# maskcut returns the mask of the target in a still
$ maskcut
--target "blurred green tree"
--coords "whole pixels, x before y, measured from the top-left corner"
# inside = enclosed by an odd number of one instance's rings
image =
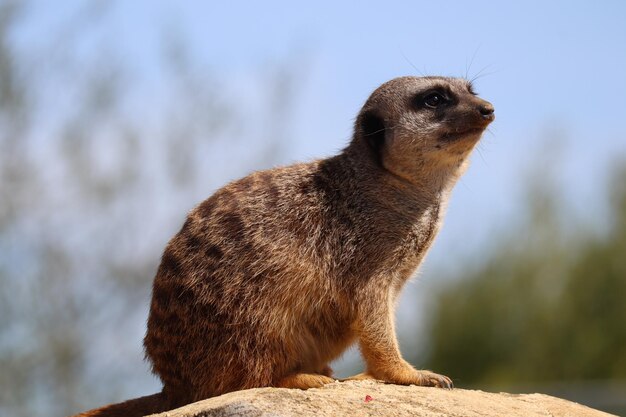
[[[465,277],[452,281],[441,290],[429,327],[430,352],[427,366],[453,377],[458,386],[513,390],[518,387],[536,388],[538,383],[590,380],[625,380],[626,373],[626,164],[614,172],[611,190],[609,232],[601,237],[579,227],[564,227],[565,208],[558,205],[558,193],[543,181],[535,181],[528,198],[531,215],[528,222],[512,236],[494,236],[494,244],[486,259]]]

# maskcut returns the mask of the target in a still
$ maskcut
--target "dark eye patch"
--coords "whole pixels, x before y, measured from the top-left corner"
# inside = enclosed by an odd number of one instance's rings
[[[413,99],[414,106],[419,109],[439,109],[453,103],[454,97],[448,89],[441,87],[437,87],[418,93]]]
[[[429,94],[424,98],[423,102],[426,107],[435,108],[442,106],[448,102],[447,98],[441,94],[437,92],[434,92]]]

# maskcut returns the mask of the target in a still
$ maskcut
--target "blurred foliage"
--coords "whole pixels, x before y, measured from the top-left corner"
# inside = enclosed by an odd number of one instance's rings
[[[528,197],[530,218],[512,236],[493,236],[494,244],[486,259],[478,262],[475,268],[442,289],[430,325],[429,339],[432,343],[428,367],[453,377],[459,386],[510,390],[514,387],[536,387],[548,382],[594,380],[626,380],[626,163],[615,170],[610,187],[610,216],[606,220],[597,200],[589,210],[598,210],[596,221],[610,224],[608,233],[600,235],[584,228],[569,217],[568,209],[560,203],[558,191],[550,185],[549,178],[538,176],[532,183]]]
[[[181,226],[185,212],[212,192],[219,184],[252,169],[278,162],[288,134],[282,120],[288,119],[295,82],[290,65],[279,63],[259,75],[262,79],[274,73],[272,88],[261,88],[247,109],[242,109],[226,83],[216,78],[202,61],[185,49],[185,39],[176,31],[164,32],[150,76],[158,80],[156,86],[139,70],[135,57],[123,54],[123,46],[112,43],[110,34],[116,29],[106,18],[114,2],[100,1],[76,2],[77,6],[44,36],[22,35],[34,28],[35,2],[0,1],[0,416],[64,415],[159,389],[142,360],[141,340],[145,327],[151,282],[166,240]],[[254,130],[255,118],[273,123],[261,132]],[[226,154],[237,155],[237,160],[223,158]]]

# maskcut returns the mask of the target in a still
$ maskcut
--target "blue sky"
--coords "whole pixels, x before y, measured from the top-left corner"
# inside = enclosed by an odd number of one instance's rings
[[[350,138],[353,119],[367,96],[377,85],[393,77],[409,74],[482,75],[476,82],[478,92],[495,105],[497,118],[473,158],[472,166],[455,191],[445,227],[431,257],[437,258],[453,249],[461,252],[485,242],[493,232],[515,222],[518,207],[523,204],[523,187],[528,173],[551,169],[567,199],[567,206],[583,218],[593,218],[594,205],[612,163],[626,152],[626,1],[585,2],[581,1],[469,2],[454,1],[438,2],[408,1],[366,2],[298,2],[276,1],[255,2],[145,1],[115,2],[104,16],[104,23],[91,34],[109,39],[120,55],[141,75],[134,94],[140,99],[158,93],[161,70],[157,57],[165,29],[179,32],[188,50],[227,85],[233,86],[238,99],[246,103],[264,80],[258,74],[280,62],[296,62],[299,80],[296,103],[288,121],[293,139],[282,163],[331,155],[343,147]],[[37,43],[51,30],[74,16],[84,1],[47,2],[42,0],[30,3],[30,20],[19,35],[20,42]]]

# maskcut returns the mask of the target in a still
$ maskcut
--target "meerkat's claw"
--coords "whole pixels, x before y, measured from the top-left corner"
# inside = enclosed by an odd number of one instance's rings
[[[433,372],[429,371],[418,371],[420,375],[420,384],[417,385],[425,386],[429,386],[448,389],[453,389],[454,387],[453,381],[448,377],[444,375],[437,374]]]

